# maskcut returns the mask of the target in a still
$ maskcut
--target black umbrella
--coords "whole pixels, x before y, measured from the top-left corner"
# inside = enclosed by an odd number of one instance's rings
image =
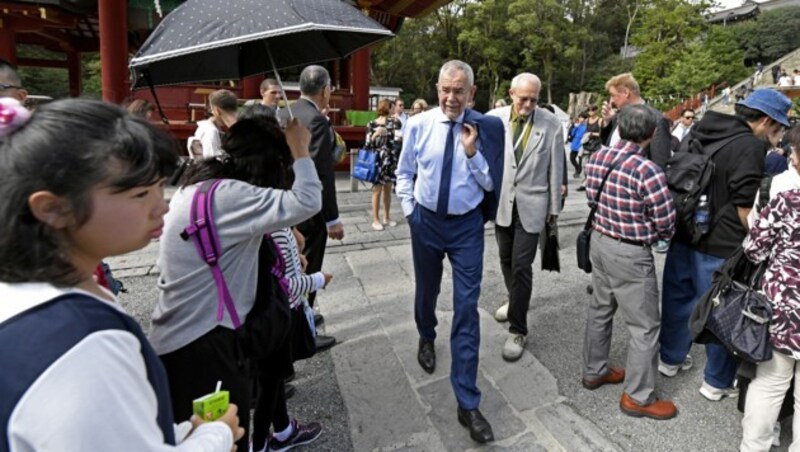
[[[133,88],[196,82],[241,79],[279,69],[344,58],[358,50],[393,36],[390,31],[343,0],[188,0],[164,18],[130,62],[134,80]]]

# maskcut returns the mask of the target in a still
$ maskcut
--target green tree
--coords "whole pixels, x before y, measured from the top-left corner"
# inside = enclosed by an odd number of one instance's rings
[[[672,66],[700,36],[706,25],[703,13],[709,4],[702,0],[697,3],[686,0],[654,0],[642,8],[641,21],[633,27],[632,43],[642,51],[635,59],[634,73],[643,90],[643,96],[653,98],[670,93],[670,86],[666,79]]]
[[[458,40],[466,45],[464,50],[473,66],[477,78],[486,82],[488,86],[488,104],[492,106],[498,97],[505,97],[503,81],[514,75],[509,64],[514,54],[519,52],[521,48],[518,41],[511,39],[506,26],[509,20],[508,7],[510,0],[486,0],[482,2],[469,4],[461,21],[461,31]]]
[[[447,54],[447,47],[444,43],[444,37],[437,25],[437,19],[433,14],[421,19],[409,19],[404,22],[400,31],[396,37],[376,47],[372,55],[373,67],[373,83],[386,86],[397,86],[403,88],[405,94],[410,98],[422,97],[430,100],[435,98],[434,84],[436,79],[439,66]]]
[[[800,27],[800,7],[794,6],[773,9],[765,12],[758,16],[756,20],[735,25],[731,27],[739,38],[741,47],[744,51],[744,59],[752,65],[760,61],[765,64],[775,60],[800,47],[800,36],[797,32]]]
[[[516,0],[508,7],[511,18],[508,23],[508,29],[512,34],[520,39],[523,44],[522,56],[525,67],[541,67],[540,75],[547,98],[547,103],[552,103],[554,76],[556,72],[556,62],[565,49],[570,36],[563,31],[569,29],[570,24],[566,17],[565,7],[557,0]]]

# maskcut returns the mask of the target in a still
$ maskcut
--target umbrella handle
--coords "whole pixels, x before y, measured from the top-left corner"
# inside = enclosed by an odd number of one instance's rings
[[[289,115],[290,121],[294,119],[293,113],[290,106],[282,81],[276,67],[270,48],[268,41],[264,41],[268,56],[274,72],[277,81],[279,86]]]
[[[169,121],[165,115],[162,108],[152,82],[152,78],[150,74],[149,70],[146,69],[142,71],[148,84],[150,90],[156,104],[162,123],[169,125]]]

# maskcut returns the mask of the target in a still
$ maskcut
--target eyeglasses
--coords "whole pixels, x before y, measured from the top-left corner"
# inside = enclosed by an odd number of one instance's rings
[[[442,87],[438,87],[437,85],[437,89],[440,94],[449,95],[459,96],[464,96],[467,92],[466,88],[458,88]]]
[[[12,89],[23,89],[23,87],[21,86],[12,85],[8,84],[0,83],[0,90]]]
[[[694,119],[694,116],[683,116],[684,119]]]
[[[529,102],[533,104],[537,104],[539,99],[535,97],[515,96],[517,100],[518,100],[522,103],[527,103]]]

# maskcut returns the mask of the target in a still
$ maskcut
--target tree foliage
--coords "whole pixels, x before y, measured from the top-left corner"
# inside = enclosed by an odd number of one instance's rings
[[[755,65],[758,61],[767,64],[800,47],[800,36],[797,32],[800,27],[800,6],[778,8],[763,12],[755,20],[731,26],[740,40],[740,45],[744,52],[744,57],[749,65]]]
[[[705,0],[457,0],[425,18],[406,21],[395,39],[381,45],[373,54],[374,79],[377,83],[402,87],[407,98],[423,97],[435,101],[434,85],[440,65],[448,59],[459,58],[474,66],[478,88],[476,107],[485,110],[498,98],[505,97],[511,77],[521,72],[533,72],[543,80],[542,96],[545,100],[565,105],[570,92],[590,91],[602,93],[607,79],[621,72],[633,71],[646,97],[663,107],[725,81],[733,84],[748,74],[745,61],[755,64],[756,58],[766,62],[800,46],[800,36],[793,31],[800,28],[800,8],[776,10],[762,14],[756,22],[726,28],[705,23],[704,14],[712,2]],[[621,51],[627,43],[640,53],[634,58],[622,58]]]

